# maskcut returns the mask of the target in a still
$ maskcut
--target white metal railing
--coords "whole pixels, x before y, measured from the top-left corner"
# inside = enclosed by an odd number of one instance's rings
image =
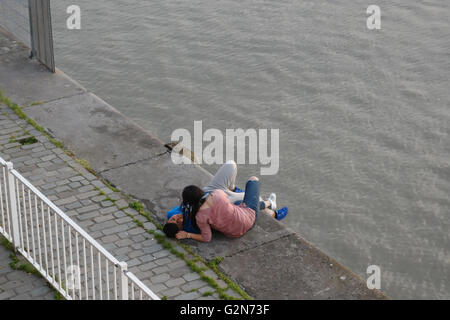
[[[15,249],[23,255],[44,277],[47,281],[67,299],[71,300],[89,299],[123,300],[136,299],[147,299],[160,300],[157,296],[128,270],[126,262],[120,262],[64,213],[19,173],[13,169],[13,163],[4,161],[0,156],[0,233],[12,243]]]

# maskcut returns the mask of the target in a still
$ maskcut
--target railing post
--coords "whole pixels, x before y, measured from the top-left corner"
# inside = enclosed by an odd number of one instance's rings
[[[30,35],[30,43],[31,49],[29,58],[32,59],[35,55],[34,33],[33,19],[32,14],[32,0],[28,0],[29,21]]]
[[[11,234],[13,244],[15,249],[18,249],[20,246],[20,236],[19,223],[17,207],[17,203],[15,185],[15,180],[13,175],[11,172],[13,169],[13,162],[7,162],[7,178],[8,182],[7,187],[8,188],[7,192],[9,197],[7,201],[9,201],[10,214],[12,231],[12,236]]]
[[[31,56],[36,58],[38,60],[52,72],[55,73],[55,67],[52,30],[51,17],[50,0],[28,0],[31,44]]]
[[[128,300],[128,279],[126,275],[127,269],[127,263],[123,262],[121,262],[119,263],[120,273],[119,285],[120,295],[120,300]]]

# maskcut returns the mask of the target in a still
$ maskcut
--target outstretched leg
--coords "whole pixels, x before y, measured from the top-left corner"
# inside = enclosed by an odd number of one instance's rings
[[[208,185],[204,189],[205,192],[211,192],[217,189],[223,190],[228,196],[231,202],[234,202],[239,200],[243,200],[244,196],[244,193],[237,193],[232,191],[235,187],[235,182],[237,174],[237,166],[234,160],[230,160],[221,166],[221,167]]]
[[[255,223],[256,223],[256,219],[260,210],[260,183],[258,178],[253,176],[247,181],[245,189],[245,193],[243,201],[247,207],[252,209],[254,210],[256,215],[255,219]]]

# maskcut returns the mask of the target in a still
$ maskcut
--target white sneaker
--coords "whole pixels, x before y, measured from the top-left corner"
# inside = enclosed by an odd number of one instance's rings
[[[277,210],[276,198],[276,194],[275,193],[271,193],[268,198],[267,201],[269,201],[271,208],[269,209],[275,210],[273,211]]]

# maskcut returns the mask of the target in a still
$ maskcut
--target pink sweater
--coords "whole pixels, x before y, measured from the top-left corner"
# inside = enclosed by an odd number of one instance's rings
[[[228,237],[240,237],[246,233],[253,225],[256,217],[254,210],[246,207],[244,203],[238,206],[231,203],[225,192],[221,190],[215,190],[211,193],[213,202],[213,206],[210,208],[199,210],[196,215],[196,221],[204,241],[209,242],[212,236],[211,229],[212,228],[221,232]]]

